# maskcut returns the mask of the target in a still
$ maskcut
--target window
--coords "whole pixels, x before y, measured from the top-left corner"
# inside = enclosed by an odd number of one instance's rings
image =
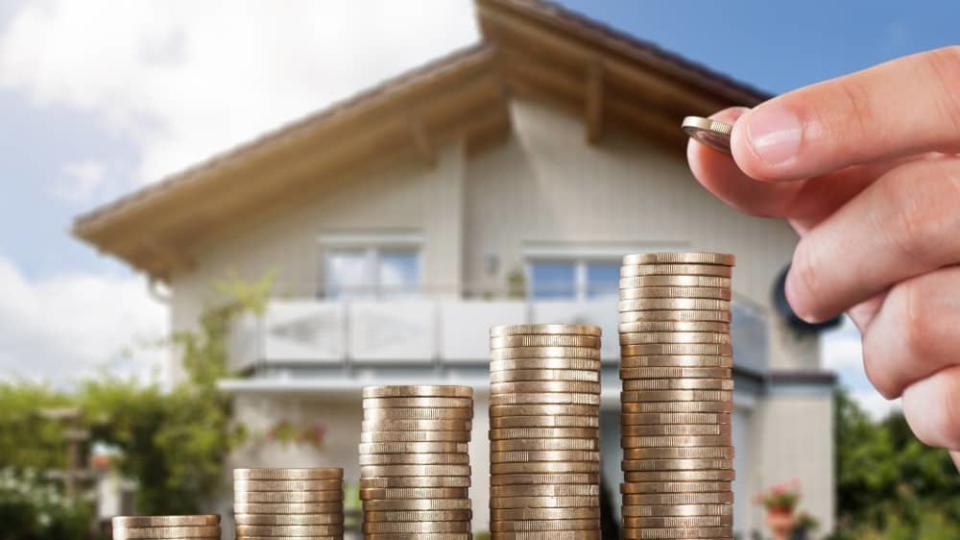
[[[335,248],[327,251],[325,265],[325,286],[320,295],[335,299],[358,298],[389,298],[413,294],[417,293],[420,283],[419,251],[411,248],[391,248],[367,247],[365,248]]]
[[[553,300],[573,300],[614,298],[618,296],[620,260],[594,259],[536,259],[529,262],[529,296],[534,299]]]

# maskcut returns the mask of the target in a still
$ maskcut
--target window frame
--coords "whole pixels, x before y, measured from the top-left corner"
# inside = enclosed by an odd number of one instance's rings
[[[599,300],[588,295],[590,284],[588,280],[588,266],[592,263],[610,263],[619,267],[622,256],[600,255],[592,255],[588,256],[572,254],[568,256],[558,255],[545,256],[535,255],[527,255],[525,263],[525,277],[527,284],[527,300],[532,301],[571,301],[582,302],[594,300]],[[569,298],[535,298],[534,293],[533,266],[538,263],[568,263],[573,265],[574,273],[574,281],[573,285],[574,295]]]
[[[327,234],[317,237],[321,247],[319,266],[321,273],[318,279],[317,296],[328,300],[388,299],[395,296],[388,291],[384,291],[381,277],[382,255],[386,252],[409,252],[413,254],[416,276],[409,295],[420,295],[423,289],[423,241],[418,235],[408,234]],[[335,253],[359,252],[363,254],[364,274],[369,283],[363,285],[370,290],[354,295],[331,296],[331,258]],[[406,292],[398,296],[407,296]]]

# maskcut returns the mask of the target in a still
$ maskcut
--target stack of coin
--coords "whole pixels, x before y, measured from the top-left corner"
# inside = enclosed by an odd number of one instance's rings
[[[304,537],[317,538],[343,538],[343,470],[339,468],[309,468],[299,469],[266,468],[262,469],[234,469],[234,505],[237,540],[254,539]]]
[[[473,414],[473,392],[470,387],[439,385],[435,386],[388,386],[363,388],[363,419],[359,449],[361,474],[360,492],[363,508],[363,533],[366,538],[466,540],[472,538],[471,530],[472,510],[469,492],[471,471],[468,450]]]
[[[220,519],[218,515],[183,515],[181,516],[124,517],[114,517],[112,521],[113,539],[118,540],[148,539],[161,540],[183,539],[188,538],[197,540],[210,539],[221,540]]]
[[[599,478],[600,328],[592,325],[560,324],[536,325],[497,326],[491,329],[490,443],[491,447],[491,531],[493,539],[600,539]]]
[[[620,303],[621,380],[623,468],[626,482],[621,486],[624,539],[697,538],[732,539],[732,488],[734,451],[731,438],[732,389],[732,351],[730,333],[730,280],[734,259],[732,255],[709,253],[652,253],[625,256],[621,270]]]

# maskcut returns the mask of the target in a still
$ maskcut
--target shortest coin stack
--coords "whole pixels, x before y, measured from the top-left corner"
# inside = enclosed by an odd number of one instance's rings
[[[471,468],[468,450],[473,414],[473,392],[470,387],[449,385],[421,386],[370,386],[363,389],[363,419],[359,452],[361,473],[360,496],[363,507],[363,534],[366,539],[414,540],[418,539],[467,540],[471,538],[472,509],[469,494]]]
[[[112,521],[113,536],[114,540],[151,539],[157,540],[190,539],[221,539],[220,520],[219,515],[184,515],[182,516],[122,517],[115,517]]]
[[[306,537],[317,539],[341,539],[343,532],[343,470],[339,468],[305,468],[299,469],[266,468],[262,469],[234,469],[234,504],[237,540],[252,539]]]
[[[623,469],[625,481],[621,487],[624,539],[732,538],[732,490],[734,449],[731,442],[732,380],[732,351],[730,331],[731,272],[734,261],[732,254],[694,253],[651,253],[625,256],[621,272],[620,305],[621,380]]]

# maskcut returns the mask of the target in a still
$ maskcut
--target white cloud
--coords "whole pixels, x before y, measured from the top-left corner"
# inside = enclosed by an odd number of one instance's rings
[[[62,177],[55,180],[50,189],[50,193],[59,199],[72,204],[82,204],[90,202],[104,186],[107,180],[106,171],[106,166],[98,160],[90,159],[66,164],[61,169]]]
[[[151,181],[182,168],[378,82],[478,39],[471,0],[371,0],[255,2],[196,2],[188,0],[161,2],[119,2],[108,0],[53,0],[40,3],[26,3],[13,17],[0,41],[0,86],[20,90],[38,104],[60,105],[93,112],[111,129],[136,141],[141,151],[141,181]]]
[[[114,374],[146,376],[153,375],[165,362],[167,351],[144,345],[162,339],[167,333],[167,319],[164,307],[150,298],[143,279],[90,274],[71,274],[31,283],[7,260],[0,256],[0,378],[21,378],[65,384],[85,375],[93,375],[104,369]]]

